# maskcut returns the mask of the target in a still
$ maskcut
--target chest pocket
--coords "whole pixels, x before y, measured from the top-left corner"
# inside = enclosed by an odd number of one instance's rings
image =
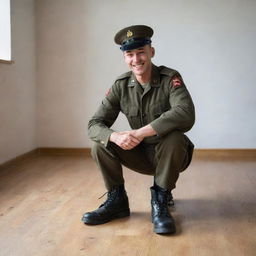
[[[135,117],[138,116],[138,107],[136,106],[132,106],[130,107],[129,107],[127,112],[127,116],[131,117]]]
[[[125,107],[121,107],[121,111],[128,117],[133,117],[138,116],[138,111],[139,111],[137,106],[123,106]]]
[[[127,106],[129,107],[125,106],[127,107],[122,111],[125,115],[127,118],[130,125],[132,129],[136,129],[140,128],[140,122],[139,111],[138,106]]]

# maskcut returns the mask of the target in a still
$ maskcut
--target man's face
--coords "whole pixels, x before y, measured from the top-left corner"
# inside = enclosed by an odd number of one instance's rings
[[[151,59],[154,55],[154,48],[149,45],[145,45],[145,46],[133,50],[129,50],[124,52],[124,57],[125,61],[128,66],[132,71],[135,75],[141,76],[145,74],[151,70]]]

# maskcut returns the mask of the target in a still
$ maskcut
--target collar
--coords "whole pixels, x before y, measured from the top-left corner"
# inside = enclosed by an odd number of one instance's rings
[[[160,74],[158,68],[158,67],[153,64],[152,63],[151,79],[149,83],[151,87],[159,87],[160,85]],[[134,74],[132,73],[130,78],[129,80],[128,87],[133,87],[137,85],[139,85],[139,84]]]
[[[151,79],[150,83],[151,87],[160,87],[160,74],[158,68],[158,67],[153,64],[152,65]]]

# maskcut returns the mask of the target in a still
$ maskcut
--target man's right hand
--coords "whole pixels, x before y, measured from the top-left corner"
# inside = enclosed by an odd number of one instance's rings
[[[120,147],[125,150],[129,150],[137,146],[137,145],[142,141],[137,138],[133,136],[131,131],[125,131],[121,132],[113,132],[110,137],[110,141],[116,144]]]

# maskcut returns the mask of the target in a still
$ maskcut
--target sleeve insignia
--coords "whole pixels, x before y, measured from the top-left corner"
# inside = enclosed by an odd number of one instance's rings
[[[172,84],[173,88],[177,88],[182,86],[183,82],[181,76],[180,75],[176,75],[172,78],[171,82],[171,86]]]
[[[110,87],[105,93],[106,98],[110,93],[111,91]]]

